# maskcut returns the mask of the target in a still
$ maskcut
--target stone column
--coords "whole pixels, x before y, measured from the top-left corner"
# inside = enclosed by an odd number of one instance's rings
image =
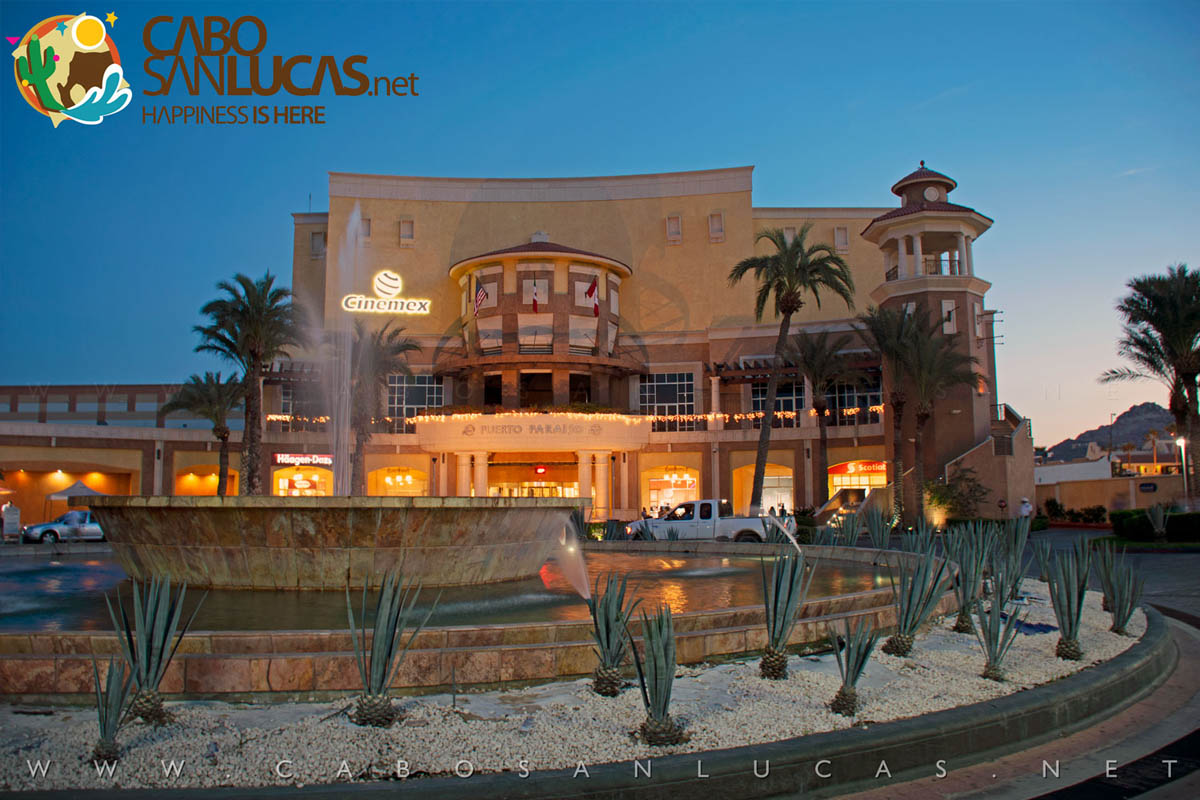
[[[969,266],[966,241],[964,234],[960,232],[955,234],[958,257],[958,274],[969,274]]]
[[[973,237],[965,237],[966,259],[966,274],[974,276],[973,259]]]
[[[483,451],[472,453],[474,460],[474,497],[488,497],[488,466],[487,461],[488,453]]]
[[[611,451],[597,451],[595,455],[595,486],[596,500],[592,518],[599,520],[606,520],[610,515],[611,510],[610,495]]]
[[[441,497],[448,496],[449,469],[448,454],[444,453],[439,453],[437,467],[437,495]]]
[[[712,376],[710,379],[710,389],[712,398],[711,405],[711,412],[717,415],[721,415],[720,386],[720,380],[718,376]],[[724,421],[722,417],[716,416],[713,423],[715,430],[722,430],[724,426]]]
[[[710,482],[712,490],[711,497],[718,500],[722,497],[719,449],[715,444],[712,446],[710,464],[711,477]]]
[[[520,406],[520,381],[518,369],[506,369],[501,372],[502,388],[502,406],[506,409],[518,409]]]
[[[567,370],[557,369],[552,371],[553,401],[555,405],[566,405],[570,400],[570,375]]]
[[[913,248],[914,274],[919,277],[925,275],[925,270],[923,260],[923,254],[921,236],[920,232],[913,235]]]
[[[456,495],[460,497],[470,497],[470,492],[471,472],[470,453],[460,452],[455,454],[457,468]]]
[[[618,453],[617,468],[620,487],[620,508],[625,509],[630,509],[629,499],[630,493],[628,456],[624,453]]]
[[[612,401],[611,388],[611,376],[604,372],[592,371],[590,376],[591,394],[591,402],[601,405],[610,405]]]
[[[591,499],[592,475],[592,459],[593,455],[592,451],[578,451],[578,471],[579,493],[581,499]]]
[[[897,237],[897,273],[900,280],[908,277],[907,260],[907,249],[906,236],[901,235]]]

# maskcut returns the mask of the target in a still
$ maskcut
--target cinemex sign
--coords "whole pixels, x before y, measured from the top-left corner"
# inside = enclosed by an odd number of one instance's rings
[[[353,313],[420,314],[430,314],[430,299],[401,298],[402,284],[401,276],[388,270],[383,270],[374,275],[373,288],[377,296],[373,298],[360,294],[349,294],[342,297],[341,306],[345,311]]]

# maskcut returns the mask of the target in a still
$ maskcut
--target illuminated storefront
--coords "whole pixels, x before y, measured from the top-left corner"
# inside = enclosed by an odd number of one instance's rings
[[[856,460],[833,465],[828,468],[829,493],[831,497],[838,491],[842,489],[873,489],[887,486],[887,462],[871,460]]]
[[[274,453],[272,461],[276,468],[272,472],[272,493],[278,496],[305,497],[315,497],[328,496],[332,493],[333,479],[333,456],[324,454],[296,453]]]
[[[699,472],[683,466],[673,465],[650,470],[647,474],[648,490],[647,497],[649,510],[670,508],[681,503],[699,499]]]

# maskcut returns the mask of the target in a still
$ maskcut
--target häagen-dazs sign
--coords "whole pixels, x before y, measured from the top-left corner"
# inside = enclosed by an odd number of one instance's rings
[[[565,416],[531,413],[526,414],[481,415],[464,418],[451,416],[440,419],[423,420],[415,422],[415,432],[421,446],[427,450],[438,452],[457,451],[571,451],[593,449],[637,449],[649,442],[650,420],[633,417],[627,419],[587,419],[580,415]]]

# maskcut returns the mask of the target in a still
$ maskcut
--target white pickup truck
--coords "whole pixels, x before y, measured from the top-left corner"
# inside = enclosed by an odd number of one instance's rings
[[[678,539],[708,539],[759,542],[764,541],[763,517],[734,517],[731,504],[726,500],[706,499],[681,503],[663,517],[638,520],[626,525],[625,532],[628,538],[636,538],[640,531],[650,532],[655,540],[668,540],[672,529],[677,532]]]

